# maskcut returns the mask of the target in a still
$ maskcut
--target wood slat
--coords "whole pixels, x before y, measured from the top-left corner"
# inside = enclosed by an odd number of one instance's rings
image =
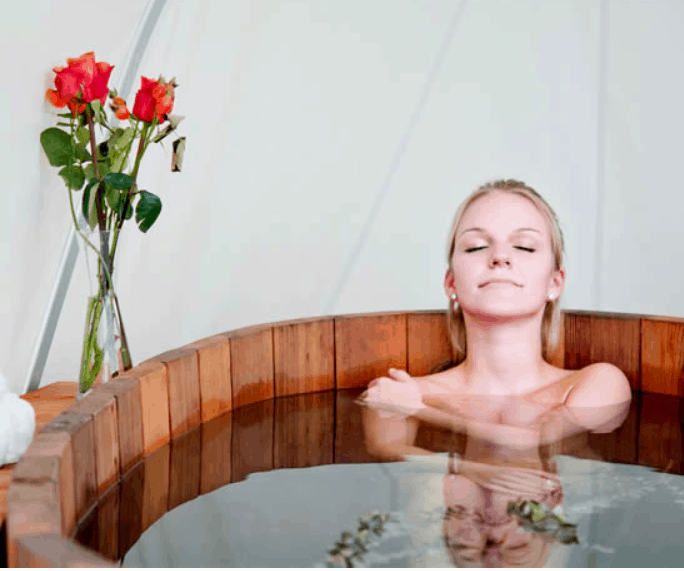
[[[97,496],[101,495],[119,479],[120,469],[120,456],[118,422],[115,397],[111,394],[105,393],[91,393],[84,399],[73,406],[70,411],[74,413],[89,414],[93,420],[95,447],[95,456],[97,471]]]
[[[140,380],[137,376],[135,368],[120,375],[109,382],[92,389],[92,395],[101,392],[113,394],[116,400],[119,435],[120,459],[120,472],[122,476],[143,458],[143,436]]]
[[[304,321],[274,326],[273,331],[275,379],[275,395],[280,396],[320,392],[331,390],[335,388],[334,371],[334,319]]]
[[[232,462],[231,458],[232,448],[232,414],[228,413],[202,424],[201,431],[201,469],[200,494],[205,494],[230,483]]]
[[[48,434],[65,433],[70,435],[73,453],[75,516],[76,522],[93,506],[97,499],[97,484],[98,480],[95,450],[95,435],[93,418],[90,414],[74,413],[68,411],[59,415],[43,428],[43,432]]]
[[[230,334],[230,342],[232,377],[232,395],[234,408],[241,407],[249,404],[274,398],[273,334],[270,327],[250,329],[248,333],[238,335]]]
[[[145,474],[143,494],[142,519],[142,528],[143,532],[147,529],[167,512],[169,503],[170,473],[170,443],[166,443],[144,458]]]
[[[640,318],[616,316],[612,314],[602,317],[567,312],[564,317],[565,325],[565,368],[573,370],[581,369],[592,363],[604,362],[613,364],[625,373],[633,391],[640,391],[640,353],[641,331]]]
[[[144,454],[148,455],[158,448],[169,442],[171,436],[169,402],[169,390],[167,368],[164,363],[149,361],[137,366],[140,387],[143,441]]]
[[[38,483],[28,483],[16,481],[11,481],[8,497],[7,540],[7,559],[9,567],[17,567],[17,541],[22,537],[44,533],[62,534],[59,493],[59,489],[56,483],[49,481]]]
[[[120,484],[120,495],[119,532],[119,557],[123,558],[128,551],[135,543],[143,532],[142,517],[143,494],[145,478],[145,462],[139,462],[125,475]]]
[[[322,393],[301,395],[280,398],[275,401],[275,423],[274,468],[297,468],[333,464],[333,458],[335,403],[335,391],[327,391]]]
[[[646,466],[650,466],[659,470],[669,469],[667,472],[684,474],[684,464],[683,460],[684,442],[682,435],[682,427],[684,423],[684,400],[667,395],[643,393],[642,397],[638,445],[638,464]]]
[[[78,567],[101,568],[119,567],[114,561],[109,561],[96,553],[56,533],[51,533],[28,537],[23,537],[17,543],[17,562],[19,567],[42,568],[69,568]]]
[[[387,376],[390,367],[407,370],[407,314],[380,314],[367,316],[335,317],[336,365],[336,388],[355,388],[366,387],[372,379],[382,376]]]
[[[157,356],[150,360],[166,364],[167,369],[169,396],[170,425],[172,438],[185,432],[191,428],[198,426],[201,422],[200,405],[199,367],[197,349],[184,347]]]
[[[58,459],[59,465],[59,473],[58,477],[60,505],[62,531],[68,535],[72,532],[76,524],[75,491],[75,471],[73,449],[71,435],[65,432],[57,432],[55,433],[43,433],[37,434],[21,460],[33,457]]]
[[[171,441],[170,462],[169,494],[168,511],[180,505],[197,497],[200,491],[201,432],[198,426],[175,438]]]
[[[230,340],[226,335],[221,334],[204,339],[187,346],[198,352],[199,381],[201,410],[201,422],[205,423],[233,409],[232,396]]]
[[[651,319],[643,319],[641,323],[641,390],[645,392],[665,394],[684,397],[684,323]]]
[[[437,367],[448,365],[453,366],[453,355],[446,322],[446,313],[441,311],[432,313],[413,313],[408,315],[408,373],[412,376],[425,376],[433,373]]]
[[[272,399],[260,402],[255,403],[233,411],[231,463],[232,467],[231,481],[235,483],[245,479],[251,473],[273,470],[274,403]]]

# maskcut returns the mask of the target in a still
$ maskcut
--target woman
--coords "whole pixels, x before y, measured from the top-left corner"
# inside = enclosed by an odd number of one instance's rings
[[[429,452],[414,445],[419,420],[445,426],[468,435],[465,453],[445,480],[445,538],[450,528],[468,525],[476,540],[456,543],[480,552],[483,545],[502,545],[517,533],[505,508],[510,500],[544,498],[547,503],[558,504],[562,495],[553,467],[541,459],[540,446],[583,431],[610,432],[622,424],[630,407],[631,391],[626,375],[609,363],[596,363],[576,371],[555,367],[545,360],[557,344],[560,315],[560,299],[565,283],[563,236],[553,210],[537,192],[517,180],[501,180],[481,186],[462,203],[456,214],[448,242],[444,289],[449,301],[447,322],[457,365],[437,374],[413,378],[403,371],[390,369],[389,376],[373,380],[360,402],[368,407],[363,414],[368,449],[381,456],[394,459]],[[530,542],[522,542],[517,553],[528,553]],[[460,497],[460,509],[453,508],[454,497]],[[463,516],[456,525],[452,521],[456,512]],[[502,533],[500,525],[514,527]],[[531,550],[541,557],[544,549]],[[472,528],[479,521],[479,531]]]

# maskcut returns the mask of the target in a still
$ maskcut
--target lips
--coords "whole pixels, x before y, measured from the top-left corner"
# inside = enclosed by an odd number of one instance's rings
[[[485,282],[479,286],[481,288],[487,285],[497,283],[502,283],[511,284],[516,286],[521,287],[520,285],[511,280],[498,279],[494,279],[489,281]]]

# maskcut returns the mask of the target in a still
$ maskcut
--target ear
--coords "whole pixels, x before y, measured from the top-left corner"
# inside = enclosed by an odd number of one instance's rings
[[[549,294],[553,295],[554,300],[558,299],[562,293],[564,289],[565,279],[565,268],[563,267],[553,273],[550,285]]]
[[[455,279],[453,274],[450,269],[447,269],[445,274],[444,285],[445,292],[449,298],[453,292],[455,294]]]

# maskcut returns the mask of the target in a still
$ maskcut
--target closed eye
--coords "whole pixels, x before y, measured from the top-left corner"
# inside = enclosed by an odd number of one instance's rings
[[[471,248],[465,250],[466,253],[468,253],[480,250],[485,248],[488,246],[483,246],[479,247]],[[535,251],[535,249],[523,247],[516,246],[515,248],[526,251],[531,253]]]

